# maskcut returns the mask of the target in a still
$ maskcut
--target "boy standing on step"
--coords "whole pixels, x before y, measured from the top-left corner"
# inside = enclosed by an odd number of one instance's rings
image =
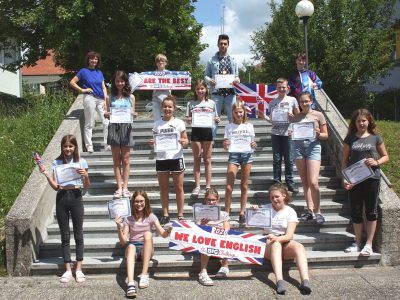
[[[288,136],[289,118],[299,113],[298,101],[293,97],[287,96],[288,90],[288,81],[284,78],[278,78],[276,83],[277,85],[278,97],[272,100],[269,108],[271,113],[270,116],[265,116],[262,110],[258,112],[260,118],[265,119],[272,124],[271,138],[273,154],[273,179],[274,183],[281,183],[281,175],[282,155],[285,163],[285,181],[290,192],[298,193],[298,189],[295,184],[293,178],[293,161],[291,153],[291,141]]]

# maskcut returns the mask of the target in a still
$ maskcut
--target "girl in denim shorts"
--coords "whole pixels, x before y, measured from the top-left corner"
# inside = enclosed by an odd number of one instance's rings
[[[326,121],[322,113],[314,110],[311,107],[313,102],[310,92],[303,92],[299,98],[299,102],[301,109],[300,113],[291,118],[291,130],[289,134],[293,138],[292,147],[292,157],[294,158],[298,173],[301,179],[302,184],[307,204],[308,211],[301,215],[301,219],[305,221],[313,220],[315,215],[316,223],[322,225],[325,221],[325,219],[321,213],[320,204],[320,194],[318,180],[321,162],[321,145],[320,140],[326,140],[328,136]],[[314,122],[314,137],[305,139],[301,138],[297,139],[296,134],[293,130],[300,122]]]
[[[248,180],[250,175],[253,159],[252,154],[257,143],[254,140],[255,135],[254,131],[253,124],[247,122],[247,117],[243,101],[236,101],[232,107],[232,118],[233,122],[229,124],[225,127],[224,144],[224,149],[229,151],[225,196],[225,209],[229,214],[231,203],[231,197],[235,179],[240,165],[241,168],[241,190],[239,224],[245,224],[245,210],[247,202]]]

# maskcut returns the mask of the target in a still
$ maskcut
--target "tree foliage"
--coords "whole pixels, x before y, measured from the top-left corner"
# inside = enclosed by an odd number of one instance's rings
[[[203,50],[204,46],[200,44],[201,25],[197,22],[192,14],[195,0],[121,0],[117,1],[95,0],[0,0],[0,42],[12,41],[24,51],[24,56],[14,66],[18,67],[22,64],[33,65],[39,57],[44,58],[47,53],[47,49],[54,49],[58,64],[69,70],[77,70],[83,66],[85,54],[91,50],[102,53],[103,63],[102,69],[108,77],[117,67],[126,71],[146,71],[155,69],[154,56],[159,53],[165,53],[169,61],[169,69],[199,71],[198,62],[199,53]]]
[[[342,108],[351,110],[358,105],[364,104],[365,94],[364,84],[385,73],[391,66],[394,44],[391,16],[393,12],[394,0],[313,0],[315,11],[308,23],[309,63],[310,69],[315,70],[324,83],[324,88],[335,103]],[[294,11],[298,0],[283,0],[280,6],[274,0],[270,4],[273,18],[270,23],[266,23],[264,28],[254,33],[252,37],[254,44],[252,51],[263,63],[263,71],[267,81],[273,81],[280,76],[287,76],[295,71],[295,53],[304,51],[304,25],[300,23]]]

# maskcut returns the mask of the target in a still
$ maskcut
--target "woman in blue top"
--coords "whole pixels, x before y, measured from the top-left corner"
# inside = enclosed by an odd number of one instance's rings
[[[76,137],[72,135],[65,135],[61,141],[61,153],[58,158],[54,160],[52,165],[54,174],[50,175],[43,164],[39,166],[40,172],[45,175],[51,187],[57,191],[56,202],[56,214],[61,236],[61,246],[66,272],[60,277],[60,282],[67,283],[72,278],[70,244],[70,234],[69,219],[72,218],[73,229],[76,247],[76,281],[81,282],[85,281],[85,276],[82,271],[83,251],[84,247],[83,236],[83,223],[84,209],[81,188],[89,188],[90,182],[88,172],[88,165],[85,159],[80,158]],[[57,176],[59,169],[64,169],[75,168],[77,175],[75,179],[69,179],[65,182]]]
[[[131,142],[130,134],[131,136],[132,124],[130,123],[115,123],[112,121],[109,126],[108,133],[107,144],[111,146],[114,168],[114,172],[117,185],[117,189],[114,194],[114,198],[126,197],[130,197],[130,193],[128,189],[128,183],[130,171],[130,163],[129,159]],[[131,93],[131,88],[127,74],[125,72],[118,70],[114,74],[111,80],[111,97],[106,102],[107,110],[106,108],[105,118],[110,118],[111,113],[111,108],[130,108],[130,113],[135,116],[135,98]],[[121,164],[122,166],[122,183],[121,180]]]
[[[108,121],[104,116],[104,111],[105,101],[107,97],[107,90],[105,85],[103,73],[99,69],[101,62],[101,57],[99,53],[91,51],[87,54],[85,59],[86,67],[79,70],[77,74],[70,80],[70,86],[77,91],[84,94],[83,103],[85,120],[84,129],[84,136],[86,149],[89,153],[93,153],[92,134],[92,128],[93,130],[95,111],[97,110],[98,114],[103,125],[103,131],[105,147],[108,150],[107,141],[107,131]],[[82,87],[77,84],[80,80]]]

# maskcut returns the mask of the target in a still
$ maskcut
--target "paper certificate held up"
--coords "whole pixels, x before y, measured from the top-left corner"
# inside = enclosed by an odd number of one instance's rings
[[[342,170],[342,172],[347,181],[352,184],[355,185],[365,180],[374,175],[373,171],[370,167],[365,164],[365,159],[363,159],[359,161]]]
[[[217,205],[208,205],[198,204],[198,203],[193,205],[193,219],[197,221],[204,219],[206,219],[210,221],[215,221],[219,220],[221,207]]]
[[[289,121],[288,117],[289,109],[287,108],[274,108],[272,111],[272,122],[275,123],[288,123]]]
[[[109,215],[110,219],[114,219],[117,215],[121,217],[126,217],[131,215],[131,211],[130,202],[129,198],[123,198],[114,200],[108,202],[108,207]]]
[[[235,75],[233,74],[216,74],[215,77],[216,84],[215,87],[216,89],[225,88],[233,88],[233,86],[232,84],[235,79]]]
[[[129,107],[115,108],[117,107],[111,107],[110,110],[111,110],[110,119],[110,123],[132,123],[132,117],[131,108]]]
[[[249,135],[231,135],[230,137],[229,152],[232,153],[248,153],[252,152],[251,144],[252,140],[253,137]]]
[[[55,171],[55,175],[57,184],[62,186],[66,183],[72,181],[81,179],[81,175],[76,171],[81,168],[81,167],[79,163],[72,163],[70,164],[65,164],[56,166]]]
[[[296,122],[298,123],[293,123],[291,124],[292,128],[292,140],[297,140],[314,139],[316,135],[315,132],[315,123],[313,122]]]
[[[192,113],[192,127],[208,128],[212,128],[214,124],[214,112],[194,111]]]
[[[255,209],[249,208],[247,209],[246,210],[246,226],[249,227],[270,228],[271,228],[272,213],[271,209],[267,208],[261,208]]]
[[[164,133],[162,134],[156,134],[154,135],[155,147],[155,152],[161,152],[178,149],[178,137],[177,133]]]

